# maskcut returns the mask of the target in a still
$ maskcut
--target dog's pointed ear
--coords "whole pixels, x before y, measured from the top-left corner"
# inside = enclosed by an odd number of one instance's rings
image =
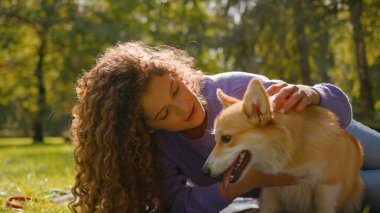
[[[264,125],[268,123],[272,118],[271,106],[270,105],[269,98],[260,80],[256,79],[252,79],[249,84],[245,93],[243,100],[243,110],[250,119],[254,119],[255,123],[259,123]]]
[[[217,96],[219,100],[223,106],[223,108],[226,108],[231,105],[239,101],[239,100],[233,97],[231,97],[225,94],[222,90],[218,88],[217,91]]]

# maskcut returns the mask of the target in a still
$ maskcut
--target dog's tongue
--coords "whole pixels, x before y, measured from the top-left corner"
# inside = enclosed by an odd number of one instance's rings
[[[233,163],[225,172],[223,178],[223,188],[225,192],[226,193],[227,193],[228,189],[231,179],[232,172],[233,172],[236,166],[239,159],[239,157],[237,157],[235,161]]]

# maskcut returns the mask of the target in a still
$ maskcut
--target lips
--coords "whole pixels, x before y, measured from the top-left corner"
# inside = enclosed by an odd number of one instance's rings
[[[190,121],[195,113],[194,114],[195,110],[195,105],[193,105],[191,109],[190,113],[187,118],[186,121]]]

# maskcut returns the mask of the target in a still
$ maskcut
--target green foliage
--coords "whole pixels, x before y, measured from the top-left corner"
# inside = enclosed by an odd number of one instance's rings
[[[0,2],[0,135],[11,135],[28,136],[32,135],[33,116],[39,109],[37,102],[38,93],[37,80],[34,74],[38,60],[38,49],[42,39],[46,39],[47,45],[43,65],[44,86],[46,90],[46,111],[42,118],[47,135],[58,135],[67,129],[70,123],[70,113],[75,100],[75,83],[78,76],[93,65],[97,56],[105,49],[119,41],[142,40],[151,45],[165,44],[181,48],[197,59],[199,68],[209,74],[233,70],[241,70],[263,74],[271,78],[282,79],[291,83],[306,83],[331,82],[342,88],[352,100],[356,118],[363,121],[360,94],[361,83],[358,75],[350,14],[346,3],[333,1],[294,1],[262,0],[254,1],[232,0],[210,0],[206,1],[192,0],[169,1],[165,0],[99,1],[80,1],[10,0]],[[371,77],[372,91],[377,112],[374,117],[364,121],[376,124],[380,119],[380,55],[378,50],[380,46],[380,22],[378,18],[380,5],[376,0],[364,0],[361,21],[363,27],[368,67]]]

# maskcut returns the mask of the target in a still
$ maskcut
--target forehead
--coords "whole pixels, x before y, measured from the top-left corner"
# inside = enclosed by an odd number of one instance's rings
[[[162,90],[165,85],[170,85],[170,84],[173,79],[170,74],[165,74],[161,75],[153,75],[149,81],[148,84],[147,88],[145,92],[146,93],[153,93]]]
[[[141,98],[141,106],[143,110],[145,118],[146,117],[152,119],[154,118],[154,113],[158,112],[159,109],[164,105],[165,105],[165,101],[164,97],[168,96],[169,94],[170,85],[173,79],[170,75],[166,74],[162,75],[153,75],[149,82],[146,90],[142,93]]]

